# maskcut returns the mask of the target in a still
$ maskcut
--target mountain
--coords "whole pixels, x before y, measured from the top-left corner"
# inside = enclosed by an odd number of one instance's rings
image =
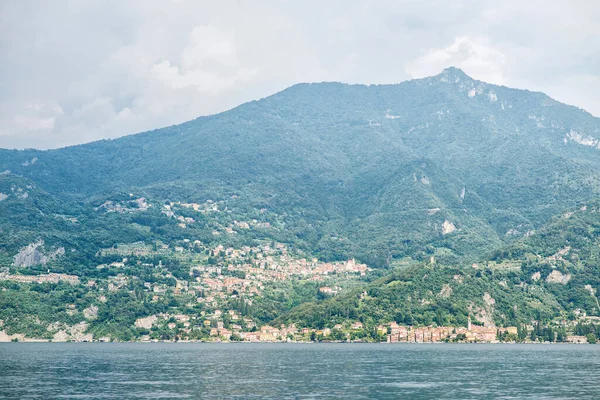
[[[233,110],[170,127],[136,135],[49,151],[0,151],[0,169],[32,180],[43,190],[66,201],[88,202],[117,193],[133,192],[156,200],[195,201],[226,201],[231,209],[267,209],[282,218],[300,246],[327,259],[339,259],[354,256],[372,264],[385,265],[394,257],[411,254],[434,242],[440,256],[451,257],[478,254],[498,247],[504,241],[537,228],[551,216],[578,202],[596,197],[600,187],[599,156],[600,120],[577,108],[559,103],[542,94],[492,85],[471,79],[460,70],[453,67],[436,76],[394,85],[299,84],[270,97],[239,106]]]
[[[550,257],[550,236],[539,236],[564,212],[600,197],[600,120],[580,109],[560,103],[545,95],[476,81],[454,67],[435,76],[391,85],[350,85],[338,83],[298,84],[272,96],[214,115],[154,131],[54,150],[0,150],[0,282],[4,309],[0,315],[7,332],[51,336],[70,328],[78,336],[82,324],[97,336],[125,339],[140,336],[148,323],[137,320],[152,317],[171,325],[172,315],[212,315],[227,309],[259,325],[277,319],[316,325],[324,304],[345,305],[368,285],[367,296],[391,300],[398,317],[409,310],[415,323],[429,323],[434,309],[445,309],[448,321],[461,324],[475,305],[497,323],[526,320],[536,313],[555,317],[572,309],[570,302],[593,313],[584,285],[595,287],[591,274],[565,269],[574,279],[557,292],[522,294],[519,284],[526,282],[531,257]],[[513,265],[510,290],[502,293],[492,265]],[[362,319],[376,321],[390,305],[386,302],[363,307]],[[428,295],[440,291],[449,284],[459,303],[442,303]],[[425,303],[397,305],[410,288]],[[484,293],[496,300],[495,310],[485,309]],[[588,219],[573,234],[596,229]],[[152,331],[158,337],[175,337],[172,329]],[[469,284],[454,288],[455,274]],[[509,304],[519,304],[522,312],[509,313]],[[543,279],[553,266],[539,271]],[[551,239],[561,243],[560,230]],[[464,267],[476,263],[486,268]],[[580,300],[568,300],[576,292]]]

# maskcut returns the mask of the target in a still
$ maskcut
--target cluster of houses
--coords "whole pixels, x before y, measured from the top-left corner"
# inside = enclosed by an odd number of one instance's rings
[[[378,325],[376,329],[383,338],[387,337],[387,343],[405,342],[410,343],[432,343],[455,339],[467,342],[484,342],[491,343],[498,342],[497,337],[498,329],[511,333],[517,334],[517,327],[500,328],[471,325],[464,327],[425,327],[403,326],[393,323]],[[295,340],[301,337],[307,338],[313,333],[317,336],[326,339],[336,330],[344,333],[344,337],[350,338],[350,332],[364,330],[362,322],[355,322],[346,327],[341,324],[337,324],[332,328],[315,329],[307,328],[297,328],[295,324],[282,325],[278,328],[267,325],[263,326],[258,330],[246,331],[241,331],[234,325],[232,330],[223,328],[222,324],[215,328],[211,329],[210,335],[215,339],[228,340],[235,334],[240,340],[252,342],[273,342]]]
[[[266,324],[258,329],[256,325],[251,319],[243,318],[243,322],[244,328],[234,321],[242,318],[235,311],[229,310],[229,315],[233,323],[226,328],[221,320],[222,312],[218,311],[211,319],[205,319],[204,324],[211,327],[210,336],[213,340],[231,340],[235,337],[239,340],[251,342],[277,342],[295,340],[307,340],[313,336],[326,340],[331,338],[335,330],[339,333],[335,336],[338,340],[342,337],[350,341],[352,332],[358,332],[365,329],[363,323],[358,321],[344,325],[337,324],[331,328],[316,329],[308,328],[299,328],[294,324],[285,325],[281,324],[278,328]],[[411,343],[432,343],[453,340],[458,340],[466,342],[482,342],[493,343],[498,342],[497,333],[517,334],[517,327],[500,328],[472,325],[469,318],[468,327],[425,327],[403,326],[395,322],[377,325],[376,330],[384,342],[387,338],[388,343],[404,342]],[[218,318],[218,322],[214,322],[214,318]]]
[[[293,324],[286,326],[283,324],[278,328],[267,325],[260,327],[260,329],[254,329],[250,331],[241,331],[237,325],[232,325],[232,330],[217,327],[212,329],[210,333],[211,337],[215,339],[222,339],[229,340],[235,335],[241,340],[251,342],[279,342],[297,339],[299,335],[308,336],[313,332],[317,335],[328,337],[333,330],[329,328],[325,328],[321,330],[306,328],[299,329]],[[337,329],[341,330],[342,326],[338,324]]]
[[[52,273],[36,275],[12,275],[6,272],[0,272],[0,280],[7,280],[22,283],[57,283],[61,281],[67,282],[71,284],[79,284],[79,276],[57,273]]]
[[[184,203],[178,202],[163,206],[167,210],[171,210],[172,205],[179,205],[183,207],[195,209],[193,210],[203,213],[215,212],[219,212],[219,203],[223,203],[223,201],[215,202],[211,200],[208,200],[204,203]]]
[[[145,211],[149,209],[150,205],[143,196],[139,198],[133,199],[124,202],[106,201],[101,205],[95,208],[96,211],[114,212],[123,214],[126,213],[132,213],[136,212]]]
[[[212,257],[221,257],[223,261],[216,265],[202,265],[192,267],[190,273],[195,276],[197,281],[189,286],[203,293],[205,301],[233,293],[244,294],[252,296],[262,293],[265,283],[295,279],[302,279],[316,281],[322,281],[325,277],[334,275],[339,278],[346,279],[351,279],[363,276],[367,273],[368,267],[352,259],[345,262],[326,263],[315,259],[294,258],[288,254],[285,245],[279,243],[274,249],[269,246],[245,247],[237,249],[218,246],[210,251]],[[338,286],[334,289],[324,286],[323,293],[332,295],[339,291]]]
[[[472,325],[469,318],[468,327],[424,327],[402,326],[394,322],[389,325],[389,333],[387,336],[387,341],[392,343],[399,342],[426,343],[427,342],[441,342],[447,340],[461,340],[469,342],[496,342],[497,338],[498,328]],[[517,327],[501,328],[508,333],[517,334]]]
[[[338,294],[341,290],[340,286],[332,285],[338,281],[356,279],[367,274],[369,268],[353,259],[343,262],[322,262],[315,258],[311,259],[294,257],[288,253],[288,248],[283,244],[279,243],[274,245],[269,245],[235,248],[219,245],[208,250],[211,258],[218,261],[190,266],[189,279],[177,279],[168,271],[162,271],[165,277],[176,279],[176,285],[172,294],[196,296],[197,302],[214,309],[225,306],[228,301],[242,296],[251,303],[254,296],[261,295],[269,283],[297,279],[319,282],[324,282],[319,291],[324,295],[332,296]],[[101,265],[97,268],[124,268],[128,256],[146,256],[156,253],[166,253],[169,246],[159,243],[153,246],[142,243],[135,243],[102,250],[102,255],[122,255],[124,260],[115,262],[108,265]],[[126,286],[129,280],[136,278],[119,273],[109,278],[107,282],[109,291],[117,290]],[[157,301],[170,290],[166,284],[145,282],[144,286],[154,294],[153,301]],[[172,248],[176,252],[186,251],[182,246]],[[201,245],[201,243],[184,240],[191,246]],[[198,204],[182,205],[199,209]]]

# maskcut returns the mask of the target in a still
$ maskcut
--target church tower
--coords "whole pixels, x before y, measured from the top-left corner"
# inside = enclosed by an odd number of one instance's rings
[[[470,330],[471,332],[472,326],[471,317],[469,313],[468,320],[467,328],[469,332]]]

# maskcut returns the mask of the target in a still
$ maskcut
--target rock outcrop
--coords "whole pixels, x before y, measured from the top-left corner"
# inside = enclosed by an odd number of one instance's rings
[[[571,278],[571,274],[563,274],[559,271],[557,270],[553,270],[548,276],[546,279],[546,282],[551,283],[559,283],[564,285],[565,284],[569,282]]]
[[[139,328],[150,329],[157,320],[157,316],[152,315],[144,318],[140,318],[135,321],[135,327]]]
[[[456,227],[455,226],[452,222],[448,220],[444,220],[443,224],[442,225],[442,234],[445,235],[453,232],[456,231]]]
[[[41,240],[30,244],[23,248],[14,256],[13,260],[14,266],[29,267],[35,265],[46,265],[48,262],[65,253],[63,246],[48,254],[44,253],[44,242]]]

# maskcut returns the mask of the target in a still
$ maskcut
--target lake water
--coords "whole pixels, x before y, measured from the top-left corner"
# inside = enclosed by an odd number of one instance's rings
[[[323,399],[336,398],[359,399],[430,399],[483,399],[492,398],[519,399],[600,398],[600,346],[584,345],[494,345],[388,344],[137,344],[0,343],[0,398],[91,398],[95,399],[154,398],[250,399],[255,398],[286,399]]]

